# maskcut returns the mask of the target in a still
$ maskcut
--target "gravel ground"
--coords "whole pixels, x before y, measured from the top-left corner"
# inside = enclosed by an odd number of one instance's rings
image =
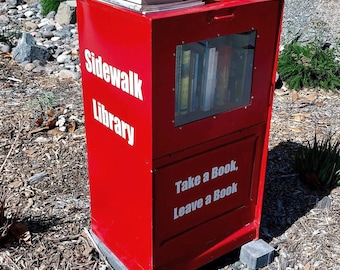
[[[324,197],[308,190],[298,182],[288,162],[290,158],[290,149],[311,139],[316,127],[324,135],[329,130],[336,131],[339,139],[339,120],[340,110],[338,94],[316,91],[316,95],[310,95],[308,88],[297,94],[289,90],[281,90],[275,92],[268,166],[268,170],[261,237],[276,248],[275,261],[263,269],[267,270],[292,269],[308,270],[325,269],[340,270],[339,211],[340,207],[340,193],[338,189]],[[69,269],[71,264],[76,269],[99,269],[102,264],[93,250],[88,251],[88,243],[81,233],[81,227],[88,227],[88,192],[86,184],[86,165],[84,153],[84,128],[77,129],[74,135],[65,135],[58,141],[45,144],[36,142],[32,139],[26,142],[24,137],[19,139],[27,144],[23,145],[16,143],[14,134],[20,132],[16,130],[16,121],[10,121],[10,117],[4,116],[1,120],[3,124],[4,141],[7,153],[11,145],[15,146],[13,157],[9,157],[0,179],[6,183],[19,185],[18,190],[32,190],[29,196],[33,203],[26,211],[28,217],[45,217],[46,207],[40,207],[40,201],[51,208],[59,221],[49,225],[48,231],[37,231],[32,233],[32,241],[40,245],[5,249],[0,255],[4,253],[3,263],[7,262],[10,267],[4,268],[0,262],[0,269],[49,269],[46,265],[59,269]],[[302,43],[307,43],[316,39],[323,43],[330,42],[337,50],[340,37],[340,15],[340,0],[286,0],[281,41],[282,46],[297,38]],[[24,150],[30,152],[32,162],[38,167],[50,172],[49,183],[42,182],[33,187],[26,185],[23,180],[17,181],[13,168],[21,168],[19,161],[27,159],[21,158]],[[28,96],[24,89],[46,88],[40,79],[36,81],[25,75],[24,86],[11,82],[5,87],[11,95],[18,94],[26,103]],[[238,252],[208,266],[204,270],[227,269],[248,269],[241,263],[237,261]],[[51,81],[53,91],[68,94],[80,102],[80,87],[78,83],[62,85]],[[20,104],[13,104],[13,99],[7,99],[13,110],[9,116],[21,116]],[[23,204],[27,198],[19,192],[17,197],[12,196],[13,206]],[[34,171],[34,167],[22,173],[25,180]],[[74,183],[82,183],[84,189],[73,191]],[[20,77],[7,72],[1,67],[4,77]],[[81,118],[81,104],[76,103],[75,109]],[[49,160],[48,166],[39,160],[36,156]],[[57,204],[68,204],[66,211]],[[324,202],[324,206],[318,206],[317,202]],[[21,132],[29,133],[29,128]],[[71,169],[66,164],[74,164]],[[69,200],[74,197],[78,200]],[[20,159],[15,159],[20,154]],[[286,143],[290,139],[292,143]],[[72,157],[71,161],[66,158]]]
[[[340,22],[340,1],[336,0],[310,0],[306,1],[300,0],[285,0],[284,13],[281,40],[281,45],[285,45],[295,39],[296,39],[303,44],[317,40],[323,43],[329,42],[339,51],[340,34],[340,30],[339,26]]]

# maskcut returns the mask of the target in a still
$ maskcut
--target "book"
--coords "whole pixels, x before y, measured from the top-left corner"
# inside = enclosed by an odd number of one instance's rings
[[[181,86],[181,75],[182,57],[182,46],[180,45],[178,46],[176,46],[176,61],[175,86],[175,116],[178,116],[179,114],[180,109],[179,104],[180,100],[179,102],[180,95],[179,94]]]
[[[210,110],[214,108],[215,103],[216,91],[216,86],[218,73],[217,66],[219,57],[219,53],[216,49],[215,54],[215,58],[213,63],[212,78],[211,89],[210,96],[211,94],[210,101]]]
[[[230,96],[229,89],[228,84],[229,86],[229,81],[230,69],[232,53],[232,43],[233,42],[229,41],[227,43],[222,45],[218,47],[219,57],[217,67],[217,73],[216,94],[216,98],[215,102],[217,106],[224,106],[228,101],[228,97]]]
[[[208,111],[211,109],[212,101],[213,96],[214,98],[215,86],[216,79],[217,61],[217,56],[216,47],[211,47],[207,45],[203,69],[202,85],[201,100],[201,110],[204,111]]]
[[[200,99],[202,83],[203,66],[204,62],[205,52],[205,44],[203,44],[199,42],[196,42],[185,45],[185,47],[190,49],[191,51],[191,61],[190,84],[190,112],[194,112],[198,110],[200,106]]]
[[[197,110],[198,106],[198,95],[197,97],[198,89],[198,83],[199,77],[198,73],[199,69],[199,58],[200,56],[198,52],[192,51],[191,56],[191,61],[190,80],[190,89],[189,96],[190,94],[189,103],[189,112],[193,112]]]
[[[179,110],[180,114],[184,114],[188,113],[189,105],[189,99],[190,79],[191,59],[191,51],[192,50],[188,49],[182,52],[181,67],[180,90],[179,88]]]

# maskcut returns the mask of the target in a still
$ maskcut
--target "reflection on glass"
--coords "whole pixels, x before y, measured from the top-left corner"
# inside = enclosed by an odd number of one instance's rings
[[[236,109],[250,104],[251,88],[256,32],[251,30],[251,32],[235,34],[197,42],[176,46],[176,53],[175,121],[175,126],[179,126],[188,123],[210,116]]]

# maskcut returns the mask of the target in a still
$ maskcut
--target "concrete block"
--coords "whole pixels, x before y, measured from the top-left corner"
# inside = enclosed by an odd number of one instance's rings
[[[246,244],[241,247],[240,256],[240,261],[248,266],[248,268],[255,269],[257,269],[265,266],[269,264],[273,261],[274,257],[274,248],[264,241],[264,240],[260,239],[259,240],[255,240],[250,242]]]

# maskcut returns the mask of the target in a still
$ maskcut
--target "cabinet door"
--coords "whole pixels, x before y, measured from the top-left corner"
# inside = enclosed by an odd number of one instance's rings
[[[237,141],[227,143],[218,148],[162,168],[155,171],[154,184],[154,236],[157,258],[162,263],[167,262],[168,254],[172,254],[172,259],[186,253],[190,250],[200,253],[213,247],[227,238],[234,234],[233,240],[237,239],[236,232],[251,224],[257,223],[255,214],[258,193],[260,156],[262,145],[260,141],[264,138],[253,133]]]
[[[153,122],[154,156],[158,158],[251,126],[267,121],[269,109],[272,101],[273,77],[277,49],[281,11],[279,1],[251,2],[252,1],[232,2],[226,1],[195,8],[184,13],[175,12],[170,17],[171,11],[154,19],[152,24],[153,84]]]

